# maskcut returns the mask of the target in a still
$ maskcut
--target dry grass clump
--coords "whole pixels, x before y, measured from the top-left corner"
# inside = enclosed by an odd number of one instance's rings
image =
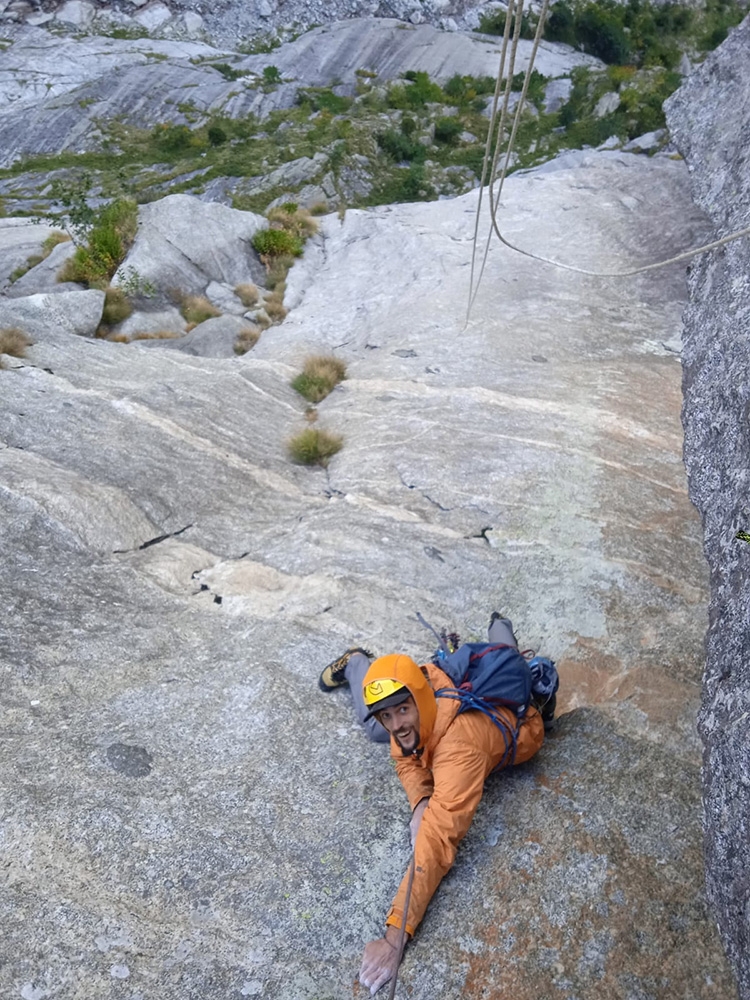
[[[329,210],[328,205],[325,201],[315,202],[310,208],[309,211],[312,216],[319,216],[323,215],[328,214]]]
[[[276,288],[271,295],[265,298],[263,305],[264,310],[273,322],[278,323],[282,321],[287,315],[287,311],[283,304],[283,287],[281,288]]]
[[[44,241],[42,245],[43,251],[43,255],[45,259],[58,244],[72,241],[70,235],[60,230],[53,230],[50,234]]]
[[[102,317],[102,324],[106,326],[114,326],[123,321],[131,315],[133,311],[132,305],[122,288],[109,286],[105,292],[105,299]]]
[[[131,337],[131,341],[148,340],[174,339],[179,338],[181,334],[171,331],[157,331],[153,332],[144,332],[135,334]]]
[[[188,324],[198,325],[208,319],[220,316],[222,312],[208,300],[205,296],[191,295],[187,295],[181,298],[180,308],[181,314]]]
[[[276,290],[279,285],[285,285],[287,274],[294,262],[294,257],[289,255],[284,255],[267,260],[266,265],[267,272],[266,287],[270,290]]]
[[[266,216],[271,226],[280,228],[296,237],[304,240],[315,234],[318,230],[318,225],[307,209],[300,208],[294,203],[287,203],[268,210]]]
[[[0,355],[3,354],[20,358],[26,358],[26,349],[34,343],[23,331],[16,327],[0,329]]]
[[[234,289],[235,293],[246,308],[250,308],[258,303],[258,288],[253,283],[244,283],[237,285]]]
[[[236,339],[234,345],[234,352],[238,355],[243,355],[253,348],[260,338],[261,332],[257,327],[247,326],[241,330]]]
[[[288,449],[292,460],[300,464],[327,466],[330,458],[340,450],[343,444],[342,437],[314,427],[308,427],[289,440]]]
[[[318,403],[328,395],[338,383],[346,377],[346,366],[344,362],[334,356],[315,355],[307,358],[302,371],[291,383],[292,387],[311,403]]]

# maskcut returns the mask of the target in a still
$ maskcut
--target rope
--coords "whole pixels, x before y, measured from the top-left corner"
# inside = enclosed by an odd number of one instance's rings
[[[415,855],[413,850],[412,852],[409,875],[401,924],[397,949],[397,962],[390,988],[388,1000],[394,1000],[399,970],[405,945],[406,929],[406,923],[408,915],[411,894],[415,871]]]
[[[750,235],[750,226],[740,229],[712,242],[682,252],[664,260],[621,271],[595,271],[558,261],[518,247],[503,236],[497,222],[500,195],[509,168],[510,160],[537,53],[550,0],[544,0],[537,25],[532,50],[526,71],[523,86],[517,105],[496,192],[494,187],[500,151],[521,24],[524,0],[519,0],[515,13],[516,18],[511,55],[497,137],[493,152],[493,137],[501,82],[505,74],[505,63],[510,20],[514,9],[514,0],[509,0],[500,63],[481,176],[473,239],[469,297],[465,326],[469,323],[470,314],[476,299],[488,257],[490,242],[493,231],[503,245],[524,256],[564,270],[592,277],[629,277],[655,270],[683,261]],[[492,162],[488,186],[489,192],[491,226],[485,247],[480,271],[475,285],[474,280],[483,187],[487,178],[487,167],[492,153]]]

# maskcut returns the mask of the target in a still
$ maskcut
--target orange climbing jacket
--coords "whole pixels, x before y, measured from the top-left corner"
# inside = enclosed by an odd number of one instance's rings
[[[413,936],[439,883],[452,866],[458,845],[467,832],[482,796],[485,779],[507,756],[507,742],[502,729],[480,711],[459,711],[460,702],[448,697],[435,698],[435,692],[455,686],[444,671],[431,663],[421,668],[406,655],[398,654],[379,658],[372,663],[364,679],[364,687],[374,680],[390,678],[401,682],[411,692],[419,712],[420,734],[418,748],[406,755],[395,739],[391,738],[391,754],[412,809],[426,796],[430,800],[422,819],[415,845],[415,873],[406,924],[406,931]],[[528,708],[518,729],[514,763],[521,763],[532,757],[543,744],[544,730],[540,714],[533,706]],[[386,925],[401,927],[408,878],[405,874],[386,919]],[[510,709],[499,708],[495,712],[514,730],[519,721]]]

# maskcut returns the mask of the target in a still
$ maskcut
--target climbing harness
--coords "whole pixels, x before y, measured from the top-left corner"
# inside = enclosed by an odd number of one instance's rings
[[[517,253],[561,269],[593,277],[629,277],[675,264],[750,235],[750,227],[743,228],[714,241],[680,253],[665,260],[620,271],[595,271],[558,261],[523,249],[510,242],[501,232],[497,220],[497,211],[526,97],[550,0],[544,0],[540,13],[523,85],[516,107],[502,168],[498,178],[497,168],[500,157],[524,6],[524,0],[509,0],[499,67],[481,176],[474,229],[469,292],[465,326],[469,321],[486,265],[492,233],[496,234],[502,244]],[[487,181],[491,223],[477,279],[475,284],[477,250],[483,193]],[[510,23],[515,13],[515,23],[508,72],[504,72],[510,33]],[[493,140],[503,78],[505,86],[496,140]],[[497,176],[497,191],[493,188]]]

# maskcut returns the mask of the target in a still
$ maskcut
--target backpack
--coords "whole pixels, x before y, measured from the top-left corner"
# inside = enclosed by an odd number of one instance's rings
[[[465,643],[452,653],[442,649],[437,651],[434,661],[453,681],[455,688],[445,688],[435,692],[436,697],[451,698],[460,702],[457,714],[470,710],[481,711],[496,725],[503,735],[506,749],[497,769],[514,763],[518,730],[531,702],[547,702],[557,689],[559,683],[554,662],[544,657],[536,657],[529,663],[516,647],[502,644],[482,643]],[[516,715],[516,726],[509,724],[506,718],[497,714],[495,710],[501,707],[509,709]]]

